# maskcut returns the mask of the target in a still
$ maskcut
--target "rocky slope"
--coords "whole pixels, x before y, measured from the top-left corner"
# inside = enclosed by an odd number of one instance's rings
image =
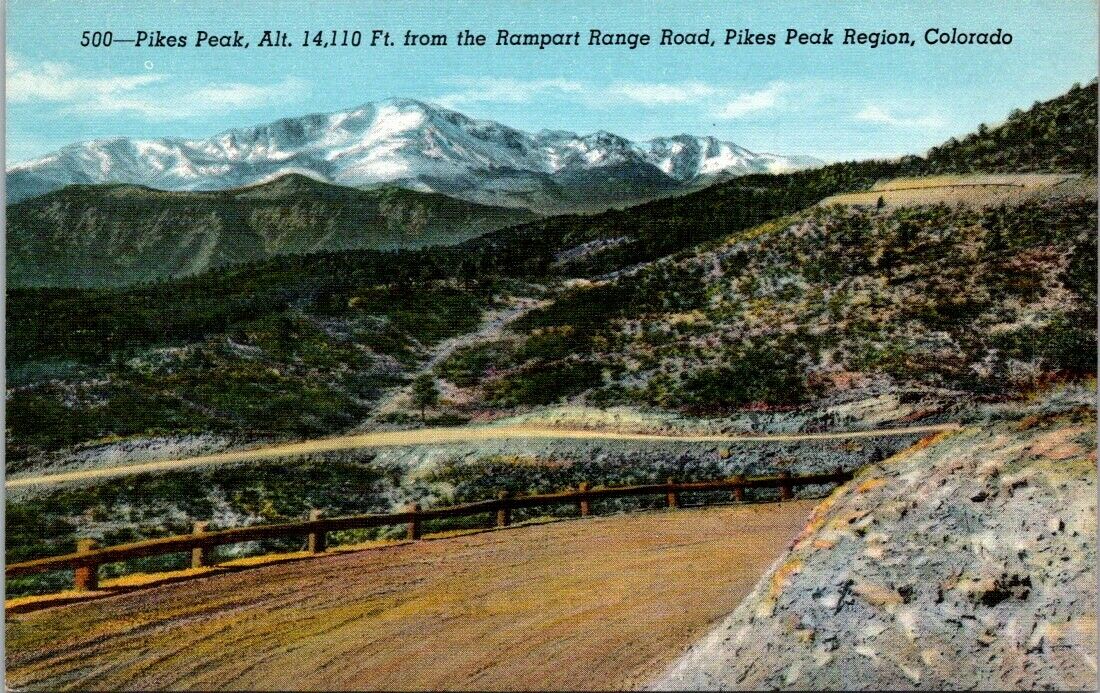
[[[170,190],[212,190],[257,183],[288,173],[302,173],[341,185],[366,186],[386,183],[417,190],[449,194],[485,204],[519,206],[543,210],[604,209],[612,204],[647,199],[728,175],[786,171],[822,163],[812,158],[759,154],[715,138],[684,135],[637,143],[604,131],[582,136],[562,130],[527,133],[489,120],[477,120],[438,106],[411,99],[391,99],[345,111],[288,118],[254,127],[230,130],[208,138],[114,139],[77,143],[43,157],[14,165],[7,173],[9,203],[54,190],[67,184],[134,183]]]
[[[1096,429],[1093,387],[1057,391],[1030,405],[994,408],[974,417],[966,431],[932,440],[868,468],[822,504],[801,536],[735,611],[652,686],[657,690],[680,689],[1091,689],[1096,687]]]
[[[1034,185],[1004,196],[1000,188],[969,177],[920,188],[920,199],[895,198],[895,191],[861,193],[849,204],[825,204],[730,235],[726,240],[601,276],[570,282],[549,302],[517,320],[499,340],[460,351],[436,370],[441,377],[470,390],[464,401],[499,404],[545,403],[563,396],[598,404],[644,404],[710,414],[747,406],[799,407],[877,382],[880,387],[913,387],[1008,397],[1048,381],[1094,374],[1096,230],[1095,179],[1053,175]]]

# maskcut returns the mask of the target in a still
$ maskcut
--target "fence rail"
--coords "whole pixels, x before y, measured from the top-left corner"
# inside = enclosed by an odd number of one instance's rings
[[[423,509],[414,504],[404,511],[385,514],[367,514],[328,518],[321,517],[318,511],[312,511],[309,520],[208,531],[206,522],[195,522],[194,533],[101,548],[97,548],[91,539],[77,540],[77,552],[6,565],[5,574],[9,578],[63,570],[74,570],[74,588],[79,591],[98,589],[98,569],[101,565],[160,555],[191,552],[193,568],[207,565],[207,551],[217,546],[275,538],[304,537],[308,552],[321,553],[327,549],[326,534],[335,531],[406,525],[408,539],[420,539],[422,522],[428,520],[496,513],[496,525],[503,526],[511,524],[511,510],[544,506],[576,504],[582,516],[591,514],[592,501],[637,496],[664,495],[669,508],[679,508],[681,493],[731,491],[734,500],[744,501],[746,489],[779,488],[781,500],[792,499],[795,486],[839,484],[852,478],[852,473],[839,468],[829,473],[797,476],[784,473],[777,476],[737,477],[701,482],[680,482],[670,479],[664,483],[591,488],[587,482],[580,484],[577,489],[554,493],[514,496],[502,491],[495,499],[452,506]]]

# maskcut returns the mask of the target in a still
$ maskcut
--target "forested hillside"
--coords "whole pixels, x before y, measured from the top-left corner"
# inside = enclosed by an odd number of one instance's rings
[[[1096,169],[1096,140],[1097,82],[1093,82],[1052,100],[1036,104],[1026,112],[1014,112],[1005,124],[992,128],[984,126],[959,142],[952,141],[931,149],[925,157],[909,156],[893,161],[844,162],[790,174],[742,176],[689,195],[659,200],[634,207],[589,216],[563,215],[501,230],[467,243],[454,256],[471,276],[491,272],[582,277],[611,272],[733,234],[806,207],[834,194],[871,189],[876,181],[897,177],[952,173],[995,172],[1037,172],[1094,173]]]
[[[993,165],[985,144],[1001,139],[999,128],[976,135],[967,151],[951,145],[899,161],[844,163],[791,174],[745,176],[690,195],[591,216],[562,216],[502,229],[454,246],[390,252],[362,250],[277,256],[171,281],[122,289],[14,289],[8,294],[8,459],[105,436],[216,430],[269,436],[308,435],[345,429],[371,415],[379,393],[417,372],[440,341],[473,330],[485,311],[516,295],[548,301],[495,338],[464,346],[434,368],[435,375],[464,390],[472,408],[505,409],[578,397],[596,403],[629,402],[703,412],[747,406],[793,406],[862,382],[902,383],[999,397],[1015,395],[1045,381],[1094,375],[1095,317],[1096,227],[1094,177],[1045,194],[991,207],[814,208],[815,202],[837,193],[869,189],[878,180],[946,170],[961,172]],[[1009,119],[1006,129],[1053,114],[1069,171],[1088,174],[1083,151],[1095,151],[1095,83]],[[1002,166],[1031,171],[1053,167],[1047,147],[1016,148]]]
[[[282,254],[363,249],[396,249],[455,243],[535,217],[524,210],[480,205],[439,195],[390,187],[362,190],[323,183],[301,175],[288,175],[268,183],[241,189],[212,192],[168,192],[132,185],[75,185],[7,207],[7,277],[10,286],[62,286],[85,287],[116,286],[181,277],[244,262],[255,261]]]
[[[1003,124],[991,128],[984,124],[961,140],[953,139],[928,151],[924,168],[931,173],[1007,172],[1097,172],[1097,80],[1085,86],[1075,84],[1066,94],[1045,102],[1037,102],[1028,111],[1014,110]]]

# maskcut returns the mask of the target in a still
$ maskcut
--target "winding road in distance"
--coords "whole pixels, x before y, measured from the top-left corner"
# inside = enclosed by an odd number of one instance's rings
[[[731,443],[822,441],[876,438],[920,434],[929,434],[960,429],[957,423],[940,424],[858,431],[743,435],[630,433],[524,425],[442,427],[345,435],[169,460],[158,460],[115,466],[39,475],[15,476],[4,481],[7,489],[175,470],[202,466],[248,462],[275,458],[355,449],[447,444],[506,439],[593,440],[636,442],[701,443]]]

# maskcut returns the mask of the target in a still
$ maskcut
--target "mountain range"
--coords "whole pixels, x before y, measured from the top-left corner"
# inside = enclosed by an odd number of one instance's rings
[[[392,185],[418,191],[442,193],[481,204],[527,208],[540,213],[599,210],[697,188],[721,179],[751,173],[776,173],[821,165],[811,157],[755,153],[728,141],[684,134],[637,142],[603,131],[583,136],[568,131],[544,130],[533,134],[413,99],[391,99],[336,113],[307,115],[225,132],[201,139],[173,138],[140,139],[121,137],[76,143],[45,156],[13,165],[7,172],[7,202],[11,204],[73,184],[132,183],[170,191],[210,191],[252,185],[294,173],[349,187]]]

